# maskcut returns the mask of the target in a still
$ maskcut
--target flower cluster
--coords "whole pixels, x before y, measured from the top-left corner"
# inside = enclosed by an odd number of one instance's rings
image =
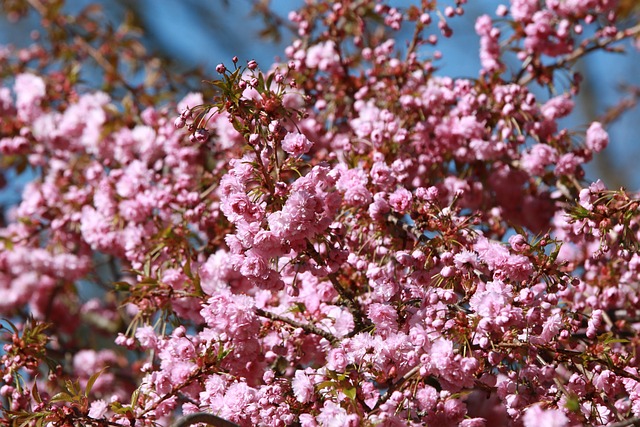
[[[59,96],[60,78],[22,70],[0,90],[0,111],[9,118],[0,128],[0,150],[11,168],[30,168],[34,175],[0,235],[0,314],[30,320],[9,328],[2,358],[3,423],[66,425],[164,425],[181,413],[198,423],[203,412],[243,426],[374,426],[604,425],[640,416],[640,362],[637,358],[640,268],[640,200],[632,194],[584,181],[582,166],[610,143],[602,123],[592,122],[583,133],[563,129],[560,120],[572,112],[580,78],[572,78],[561,93],[547,98],[534,94],[532,83],[555,89],[558,76],[582,56],[640,33],[617,20],[616,2],[604,0],[566,1],[515,0],[476,20],[482,68],[475,79],[434,76],[440,53],[433,49],[440,37],[454,37],[449,21],[464,15],[464,0],[451,7],[425,1],[402,10],[378,1],[308,2],[289,17],[299,36],[285,51],[285,60],[262,72],[255,61],[218,64],[211,94],[189,93],[172,106],[131,107],[105,91]],[[505,64],[505,51],[515,52],[521,69],[511,74]],[[414,29],[406,49],[397,48],[400,28]]]

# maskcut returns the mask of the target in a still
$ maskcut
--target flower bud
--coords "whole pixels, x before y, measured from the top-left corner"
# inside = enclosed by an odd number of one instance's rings
[[[198,128],[194,134],[195,136],[195,140],[200,143],[206,142],[209,138],[209,133],[206,129],[202,128]]]
[[[174,125],[176,129],[180,129],[184,127],[186,125],[186,121],[183,117],[179,117],[175,119],[174,124]]]

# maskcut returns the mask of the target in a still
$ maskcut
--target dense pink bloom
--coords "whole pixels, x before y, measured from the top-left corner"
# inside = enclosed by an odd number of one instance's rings
[[[524,21],[529,20],[538,9],[539,7],[539,1],[535,0],[511,0],[511,6],[510,11],[513,17],[517,21]]]
[[[640,387],[634,345],[640,276],[638,195],[585,180],[585,164],[610,141],[601,123],[593,122],[585,132],[564,127],[581,87],[574,63],[592,51],[614,49],[639,32],[618,15],[619,3],[611,0],[513,0],[497,9],[498,20],[486,15],[475,18],[481,68],[467,78],[441,76],[439,36],[454,36],[455,21],[474,10],[464,3],[397,8],[385,1],[317,1],[304,3],[288,16],[298,37],[284,52],[284,61],[260,69],[256,61],[224,60],[213,96],[191,93],[171,104],[180,83],[163,80],[168,69],[132,89],[145,75],[131,75],[118,62],[102,93],[77,84],[77,58],[64,58],[66,22],[83,25],[86,16],[55,21],[62,28],[54,49],[34,38],[33,46],[14,50],[0,47],[0,64],[8,66],[5,88],[0,88],[0,152],[3,156],[0,188],[12,173],[26,170],[33,175],[17,204],[0,219],[0,312],[17,325],[2,324],[2,410],[20,425],[32,413],[52,424],[79,423],[87,416],[111,425],[170,425],[179,414],[211,413],[242,426],[383,426],[600,425],[640,414]],[[81,410],[67,412],[65,402],[49,402],[63,384],[77,381],[82,390],[100,372]],[[108,40],[127,60],[143,54],[125,32]],[[98,21],[90,47],[110,60]],[[46,376],[45,354],[61,365]],[[414,29],[413,41],[395,30]]]
[[[139,342],[142,348],[147,349],[155,349],[157,344],[157,340],[156,335],[154,329],[150,326],[145,326],[137,328],[135,335]]]
[[[554,164],[557,159],[557,152],[555,148],[545,144],[535,144],[531,149],[531,150],[523,154],[521,160],[522,167],[528,172],[533,175],[543,175],[547,166]]]
[[[506,285],[499,281],[494,281],[484,284],[479,284],[478,289],[469,302],[471,308],[483,317],[496,317],[501,314],[503,309],[508,309],[508,306],[512,299],[512,289],[510,285]]]
[[[333,67],[338,63],[339,59],[338,55],[336,51],[334,42],[330,41],[325,41],[327,42],[317,44],[310,47],[306,53],[305,66],[312,68],[318,68],[319,70],[326,71]]]

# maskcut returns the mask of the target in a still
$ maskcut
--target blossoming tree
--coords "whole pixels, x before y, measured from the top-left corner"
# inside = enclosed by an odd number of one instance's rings
[[[0,54],[0,148],[3,170],[30,171],[34,175],[0,232],[0,304],[5,342],[2,358],[2,426],[135,426],[208,424],[222,426],[500,426],[632,425],[640,419],[639,339],[640,309],[639,201],[635,195],[585,180],[582,166],[609,144],[608,134],[599,121],[571,131],[557,122],[571,113],[581,82],[573,64],[591,51],[617,49],[640,34],[633,3],[610,0],[514,0],[475,20],[482,67],[473,79],[437,77],[439,38],[455,37],[449,23],[464,13],[465,2],[420,1],[401,10],[377,0],[309,1],[288,16],[299,33],[280,62],[260,68],[254,60],[224,59],[201,89],[171,103],[183,81],[147,56],[127,25],[114,29],[103,25],[93,7],[76,16],[61,14],[62,1],[2,1],[4,9],[16,18],[33,9],[40,14],[49,41]],[[91,64],[104,79],[102,91],[88,89],[82,80],[83,64]],[[394,39],[401,27],[413,33],[406,45]]]

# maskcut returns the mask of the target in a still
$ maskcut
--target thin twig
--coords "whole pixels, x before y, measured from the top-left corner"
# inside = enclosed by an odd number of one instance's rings
[[[115,66],[114,66],[94,47],[80,35],[69,25],[62,24],[55,19],[51,20],[52,24],[65,31],[72,36],[73,40],[85,53],[89,55],[104,72],[109,76],[120,82],[125,89],[134,94],[137,92],[135,88],[130,85],[120,74]],[[28,4],[44,19],[46,17],[47,11],[46,6],[42,4],[39,0],[27,0]]]
[[[617,32],[614,36],[602,41],[598,41],[591,45],[582,46],[576,49],[553,64],[550,67],[554,69],[559,69],[577,60],[581,57],[593,51],[604,48],[614,43],[640,34],[640,23],[630,28]],[[535,77],[535,74],[528,74],[522,81],[518,81],[518,85],[525,86],[532,82]]]
[[[341,297],[354,318],[354,325],[355,323],[354,333],[358,333],[368,327],[370,324],[366,319],[360,308],[354,300],[348,293],[344,287],[340,284],[335,274],[329,272],[328,277],[334,288]],[[312,259],[320,266],[326,265],[311,242],[307,240],[307,250]]]
[[[640,426],[640,417],[634,417],[612,424],[611,424],[607,427],[619,427],[636,426]]]
[[[429,239],[415,227],[406,222],[395,214],[393,213],[389,213],[386,218],[388,222],[389,222],[400,228],[417,241],[415,242],[424,242]]]
[[[260,317],[264,317],[275,321],[279,321],[290,325],[296,328],[300,328],[307,332],[320,336],[326,339],[333,344],[337,343],[338,339],[332,334],[317,327],[312,324],[304,324],[296,321],[262,309],[256,307],[255,311]]]
[[[629,88],[623,88],[623,90],[630,92],[630,96],[621,100],[618,104],[606,110],[605,113],[598,117],[598,121],[602,123],[605,127],[616,120],[622,115],[626,112],[632,109],[637,105],[640,98],[640,87],[631,87]]]
[[[231,422],[217,416],[209,413],[200,412],[183,416],[178,419],[171,427],[185,427],[193,425],[199,423],[204,423],[216,427],[240,427],[236,424]]]

